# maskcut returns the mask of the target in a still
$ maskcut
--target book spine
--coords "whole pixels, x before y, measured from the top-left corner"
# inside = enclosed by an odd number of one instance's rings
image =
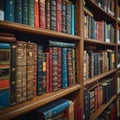
[[[26,0],[23,0],[22,3],[22,23],[28,25],[28,14],[29,16],[28,11],[28,2],[30,1]]]
[[[50,28],[51,30],[55,30],[56,32],[56,0],[51,0],[50,3]]]
[[[56,28],[58,32],[61,32],[62,28],[62,23],[61,25],[62,21],[62,17],[61,14],[62,16],[61,9],[62,0],[57,0],[56,3],[56,8],[57,6],[56,10],[57,14],[56,12],[56,27],[58,28]]]
[[[50,29],[50,0],[46,0],[45,6],[46,8],[45,7],[46,13],[45,12],[46,17],[46,28],[49,29]]]
[[[46,20],[45,15],[45,0],[40,0],[39,3],[39,12],[40,16],[39,14],[40,20],[39,22],[40,28],[46,28],[46,23],[45,18]]]
[[[10,97],[11,95],[10,100],[11,105],[15,105],[16,103],[16,43],[11,43],[11,70],[10,83]]]
[[[71,25],[72,29],[71,27],[72,30],[71,32],[73,36],[74,34],[75,36],[75,6],[76,5],[72,4],[72,9],[71,7],[72,11],[71,10],[72,14],[71,12],[72,21]]]
[[[68,73],[67,66],[67,48],[62,48],[62,88],[67,88],[68,86],[68,76],[67,71]]]
[[[34,21],[35,23],[34,22],[35,27],[39,28],[39,4],[38,0],[35,0],[34,15]]]
[[[28,25],[35,27],[34,26],[34,0],[28,0],[28,19],[29,17],[28,21]]]
[[[72,86],[73,84],[73,73],[72,60],[72,48],[68,48],[67,51],[67,60],[68,74],[68,86]]]
[[[72,4],[69,2],[67,2],[66,15],[67,19],[66,17],[66,25],[67,33],[71,34],[71,30],[72,32],[71,28],[72,16],[71,11],[72,13]]]
[[[49,52],[46,52],[46,92],[49,93],[50,91],[49,92],[50,88],[50,79],[49,76],[50,78],[49,74],[49,70],[50,72],[49,68],[50,64],[50,61],[49,56],[50,58]]]
[[[67,25],[66,20],[66,1],[64,0],[62,2],[62,32],[66,33],[66,23]]]
[[[14,0],[5,0],[5,21],[7,21],[14,22]]]
[[[62,76],[62,62],[61,64],[62,60],[62,57],[61,52],[62,48],[60,47],[58,47],[58,89],[61,89]]]
[[[42,65],[42,84],[43,88],[42,92],[45,93],[46,93],[46,63],[47,65],[46,60],[46,52],[43,52],[43,56]]]
[[[52,47],[52,87],[53,91],[59,90],[58,89],[58,51],[57,47]]]
[[[43,46],[42,45],[38,45],[38,49],[37,54],[38,58],[37,56],[37,95],[41,95],[42,93],[43,88],[42,81],[42,64],[43,50]]]
[[[53,64],[52,59],[52,47],[49,47],[49,55],[50,53],[49,57],[50,61],[49,70],[49,76],[50,82],[49,89],[50,87],[49,91],[52,92],[52,62]]]
[[[14,22],[18,23],[22,23],[22,14],[23,16],[22,11],[22,0],[15,0],[14,13]]]
[[[4,0],[0,0],[0,20],[4,21],[4,20],[5,8],[4,10],[5,1]]]

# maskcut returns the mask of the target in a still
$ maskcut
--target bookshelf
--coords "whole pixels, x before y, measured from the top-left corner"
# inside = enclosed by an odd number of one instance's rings
[[[94,1],[96,0],[71,0],[74,3],[76,11],[75,12],[75,24],[76,24],[75,28],[76,34],[74,35],[67,33],[60,32],[48,29],[40,28],[35,27],[13,22],[5,21],[0,20],[0,32],[4,32],[11,33],[15,35],[17,39],[25,41],[30,39],[30,40],[34,38],[35,42],[40,42],[40,43],[44,41],[44,43],[48,41],[48,39],[57,41],[68,42],[72,42],[76,43],[76,78],[78,83],[77,84],[70,87],[53,92],[44,94],[39,96],[35,96],[32,100],[27,101],[0,110],[0,119],[8,120],[16,117],[23,114],[42,106],[55,100],[61,98],[67,98],[76,99],[77,103],[78,106],[79,104],[84,112],[85,109],[84,100],[84,90],[93,85],[93,84],[97,84],[103,79],[107,77],[112,77],[114,82],[114,87],[115,89],[114,94],[107,103],[100,105],[100,107],[89,116],[89,120],[97,119],[97,118],[110,104],[114,102],[117,108],[117,79],[118,71],[120,71],[120,70],[117,66],[118,60],[118,49],[120,48],[120,44],[117,43],[117,29],[118,25],[120,28],[120,20],[116,18],[120,15],[116,12],[120,9],[120,5],[118,5],[118,0],[112,0],[110,1],[114,2],[114,6],[112,6],[111,10],[114,15],[107,11],[101,7]],[[85,49],[87,53],[89,49],[91,52],[92,50],[93,54],[98,54],[98,55],[104,51],[107,55],[107,50],[111,50],[113,52],[114,50],[114,54],[112,57],[113,63],[114,65],[108,69],[96,74],[91,77],[88,77],[85,81],[84,78],[84,70],[87,70],[84,66],[84,53]],[[85,31],[84,26],[84,15],[88,17],[89,16],[95,19],[95,21],[102,21],[105,23],[103,24],[108,24],[108,27],[112,27],[113,33],[112,31],[113,36],[114,36],[112,41],[107,42],[102,38],[91,38],[84,36]],[[85,114],[83,111],[83,116],[85,116]],[[69,0],[64,0],[68,2]],[[88,33],[90,31],[87,31],[87,35]],[[4,43],[4,38],[3,41]],[[110,61],[109,59],[108,62]]]

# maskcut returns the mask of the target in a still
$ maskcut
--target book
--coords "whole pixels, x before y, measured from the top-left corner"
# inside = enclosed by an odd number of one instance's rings
[[[22,14],[23,16],[22,9],[22,2],[24,1],[20,0],[15,0],[14,9],[14,22],[19,23],[23,24],[22,23]]]
[[[70,106],[70,100],[64,99],[60,99],[56,100],[41,107],[35,110],[34,113],[35,119],[37,120],[41,118],[42,120],[46,120],[51,119],[61,113],[65,110]]]
[[[34,6],[35,8],[34,4],[34,0],[28,0],[28,25],[35,27],[34,26]]]
[[[6,1],[2,0],[0,2],[0,20],[4,21],[4,17],[5,11],[4,6],[5,2]]]
[[[39,0],[39,27],[42,28],[46,28],[46,24],[45,11],[45,0]]]
[[[5,0],[5,21],[7,21],[14,22],[14,0]]]
[[[23,0],[22,3],[22,24],[24,24],[28,25],[28,14],[29,16],[28,11],[28,4],[29,0]]]
[[[34,22],[35,27],[39,28],[39,4],[38,0],[35,0],[35,1],[34,5],[35,3],[34,11],[34,20],[35,24]]]
[[[75,6],[76,5],[72,4],[71,13],[71,20],[72,18],[71,22],[72,20],[71,25],[71,30],[72,28],[71,34],[74,35],[75,35]]]

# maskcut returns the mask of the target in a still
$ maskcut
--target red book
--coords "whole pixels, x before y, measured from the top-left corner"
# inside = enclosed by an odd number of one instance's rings
[[[35,27],[38,27],[39,29],[39,5],[38,0],[35,0],[34,15],[36,15],[34,17]]]
[[[49,77],[49,67],[50,63],[49,56],[49,52],[46,52],[46,92],[48,93],[50,89],[49,86],[50,88],[49,83],[50,85],[49,81],[50,83],[49,79],[50,75]]]
[[[4,89],[9,88],[9,80],[0,80],[0,90]]]
[[[49,50],[49,62],[50,60],[49,65],[49,83],[50,81],[49,86],[49,92],[52,92],[52,47],[50,47]]]
[[[62,19],[61,15],[62,17],[61,8],[62,1],[61,0],[57,0],[56,3],[57,4],[56,7],[57,5],[56,11],[57,9],[56,20],[57,25],[56,25],[58,33],[59,32],[61,32],[62,28]]]
[[[39,21],[39,27],[42,28],[46,28],[45,14],[45,0],[39,0],[39,18],[40,16]]]

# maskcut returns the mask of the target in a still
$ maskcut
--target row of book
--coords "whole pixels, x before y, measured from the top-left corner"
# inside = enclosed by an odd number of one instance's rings
[[[115,55],[114,51],[110,49],[105,49],[107,50],[101,50],[97,51],[91,50],[84,50],[84,81],[86,81],[86,80],[95,76],[104,72],[106,72],[113,69],[115,66]]]
[[[75,5],[71,2],[67,0],[0,0],[0,20],[13,22],[17,23],[24,24],[32,26],[39,28],[49,29],[74,35],[75,33]]]
[[[112,78],[108,78],[110,79],[105,79],[103,80],[97,84],[89,88],[86,88],[85,92],[84,90],[84,106],[85,120],[89,120],[90,117],[92,113],[96,112],[100,107],[101,105],[106,103],[110,100],[114,93],[114,83]]]
[[[45,105],[41,107],[29,112],[26,114],[25,114],[13,119],[14,120],[25,120],[27,119],[32,120],[36,119],[34,120],[82,120],[82,111],[81,107],[75,104],[75,102],[73,102],[73,101],[61,98],[61,99],[56,100]]]
[[[102,8],[108,13],[114,16],[116,14],[114,13],[115,11],[114,12],[115,7],[114,9],[115,3],[115,1],[113,0],[92,0],[95,1],[98,6]]]
[[[10,43],[6,42],[0,42],[0,109],[5,107],[23,102],[27,100],[30,100],[34,98],[34,96],[52,92],[62,89],[67,88],[76,84],[77,82],[75,75],[76,77],[76,70],[75,43],[71,43],[54,41],[49,40],[45,42],[49,46],[45,46],[41,44],[33,43],[35,42],[19,41],[15,41]]]
[[[102,113],[96,120],[113,120],[117,119],[115,115],[115,110],[116,112],[115,108],[115,104],[113,103],[111,104],[106,108],[108,109],[105,109]]]
[[[97,40],[96,39],[101,41],[114,43],[115,42],[114,39],[114,27],[113,25],[102,20],[101,21],[95,20],[95,18],[88,15],[84,15],[84,37],[87,38],[93,39]]]

